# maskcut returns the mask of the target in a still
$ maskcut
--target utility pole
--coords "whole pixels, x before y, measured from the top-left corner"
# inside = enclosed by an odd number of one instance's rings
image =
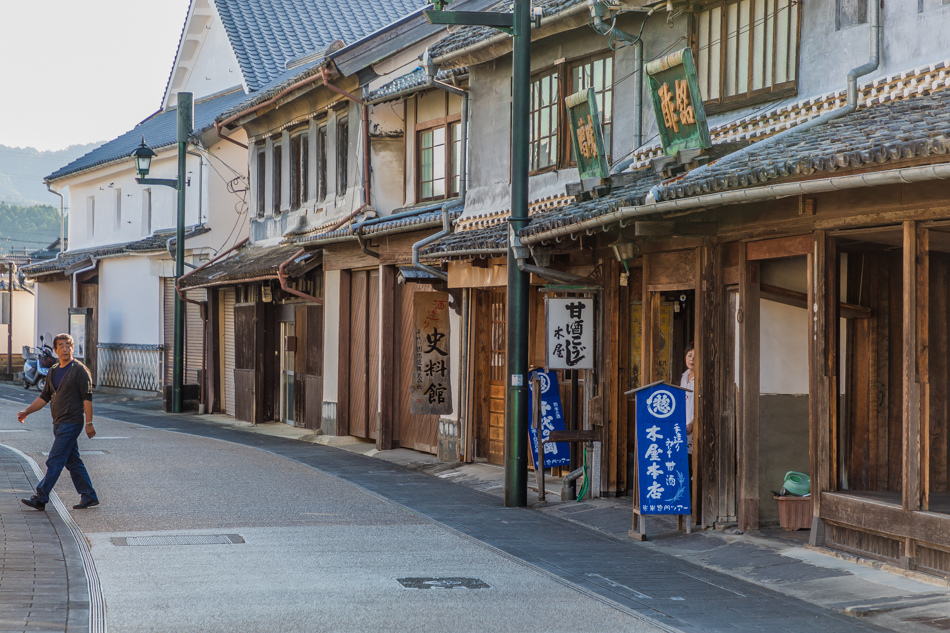
[[[530,63],[531,0],[514,0],[513,13],[488,13],[440,10],[446,2],[436,2],[436,10],[424,12],[431,24],[457,24],[491,26],[512,34],[513,44],[511,152],[511,205],[509,221],[509,235],[524,228],[530,220],[528,214]],[[529,274],[520,270],[510,239],[507,260],[507,352],[508,381],[506,405],[505,471],[504,504],[508,507],[523,507],[527,505],[528,397],[528,360]]]
[[[193,131],[194,111],[193,94],[188,92],[178,92],[177,97],[177,133],[178,157],[178,174],[176,179],[147,178],[149,161],[154,154],[145,144],[144,137],[141,147],[132,154],[138,164],[139,157],[145,157],[144,170],[136,166],[142,176],[136,179],[137,183],[143,185],[160,185],[176,188],[177,194],[176,270],[175,274],[176,288],[178,279],[184,274],[184,236],[186,196],[185,194],[187,146]],[[175,297],[173,366],[172,397],[172,413],[180,413],[182,409],[183,361],[184,345],[184,305],[177,291]]]

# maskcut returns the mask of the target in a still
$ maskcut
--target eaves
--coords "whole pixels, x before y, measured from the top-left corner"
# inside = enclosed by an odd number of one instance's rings
[[[504,56],[512,51],[512,37],[506,33],[501,32],[493,36],[465,47],[454,50],[444,55],[433,58],[433,62],[441,68],[453,68],[461,66],[470,66],[486,62]],[[581,3],[555,15],[543,19],[541,29],[531,29],[531,38],[532,42],[588,25],[590,9],[586,3]]]

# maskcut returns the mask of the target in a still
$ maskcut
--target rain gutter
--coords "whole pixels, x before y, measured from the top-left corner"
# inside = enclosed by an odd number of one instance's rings
[[[666,212],[701,209],[725,205],[749,203],[788,197],[857,189],[878,186],[906,184],[950,179],[950,162],[936,165],[914,167],[852,175],[771,185],[749,189],[735,190],[630,207],[623,207],[612,212],[579,223],[562,226],[526,236],[521,240],[527,244],[534,244],[562,237],[585,230],[591,231],[600,228],[606,231],[608,225],[627,220]]]

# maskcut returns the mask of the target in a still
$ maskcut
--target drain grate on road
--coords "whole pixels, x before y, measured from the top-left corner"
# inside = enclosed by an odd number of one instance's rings
[[[488,584],[481,580],[476,578],[452,577],[409,577],[395,579],[406,588],[415,589],[481,589],[492,588]]]
[[[240,544],[246,542],[239,534],[224,534],[222,535],[180,535],[158,536],[118,537],[113,537],[109,540],[116,546],[171,546],[233,544]]]

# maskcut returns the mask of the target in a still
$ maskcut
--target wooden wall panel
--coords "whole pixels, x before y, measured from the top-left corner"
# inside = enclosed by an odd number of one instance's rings
[[[930,297],[929,372],[928,381],[930,385],[929,396],[929,461],[930,491],[935,492],[948,492],[948,440],[947,429],[948,407],[947,393],[950,388],[948,381],[948,313],[948,301],[947,296],[950,289],[950,258],[946,255],[932,252],[929,257],[930,277]]]
[[[379,430],[379,417],[380,339],[380,277],[378,269],[367,271],[367,286],[366,303],[367,307],[366,330],[367,349],[366,358],[366,373],[367,377],[366,392],[367,427],[368,437],[378,440]]]
[[[350,303],[350,341],[348,393],[343,396],[348,398],[349,424],[349,434],[364,438],[368,437],[367,384],[368,377],[367,362],[367,311],[366,298],[368,277],[363,271],[352,272]]]
[[[414,358],[413,299],[416,292],[429,291],[428,287],[416,284],[399,284],[397,288],[393,315],[395,344],[395,363],[394,367],[396,396],[396,410],[394,422],[397,444],[402,447],[428,452],[434,454],[438,452],[438,415],[414,415],[410,413],[410,393],[409,389]]]
[[[650,256],[651,264],[649,277],[645,282],[653,289],[660,287],[669,289],[682,287],[687,288],[693,288],[695,284],[695,278],[697,267],[697,250],[687,250],[685,251],[677,251],[657,253]]]

